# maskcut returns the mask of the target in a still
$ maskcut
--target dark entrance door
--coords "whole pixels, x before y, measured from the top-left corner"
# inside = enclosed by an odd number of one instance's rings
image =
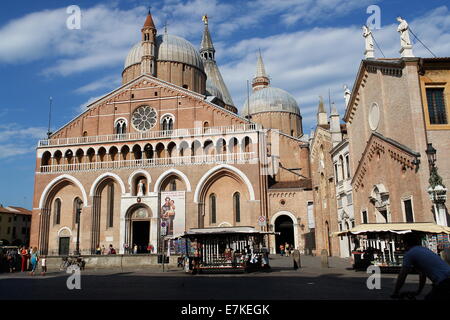
[[[60,237],[59,240],[59,255],[65,256],[69,255],[69,249],[70,241],[70,237]]]
[[[294,234],[293,223],[292,219],[288,216],[284,215],[280,215],[275,221],[275,231],[281,233],[278,235],[276,235],[276,252],[280,254],[280,245],[283,244],[288,243],[292,248],[295,244],[294,239]]]
[[[134,249],[134,245],[138,245],[138,253],[146,253],[147,251],[147,247],[149,243],[150,223],[149,221],[133,221],[133,240],[131,245]]]

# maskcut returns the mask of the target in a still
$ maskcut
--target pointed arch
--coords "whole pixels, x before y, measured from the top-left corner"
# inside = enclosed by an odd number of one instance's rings
[[[250,181],[246,175],[240,170],[232,166],[226,164],[222,164],[208,170],[202,177],[197,185],[194,195],[194,203],[199,203],[200,194],[206,182],[212,175],[221,170],[225,169],[233,172],[240,177],[247,187],[250,199],[250,201],[255,201],[255,193],[252,185]]]
[[[186,175],[182,172],[176,169],[171,169],[164,172],[164,173],[160,175],[155,183],[154,188],[154,192],[159,192],[161,185],[165,178],[172,174],[178,175],[184,182],[186,186],[186,190],[187,192],[191,192],[191,185],[189,180]]]
[[[45,188],[41,196],[39,203],[39,209],[43,209],[44,207],[45,201],[46,201],[50,191],[54,188],[53,187],[62,181],[66,180],[71,182],[75,185],[80,189],[82,194],[84,207],[88,207],[88,198],[86,194],[85,190],[83,186],[79,180],[72,176],[67,174],[63,174],[63,175],[57,177],[50,182]]]
[[[96,179],[93,183],[90,190],[90,196],[94,196],[95,195],[95,191],[102,180],[103,180],[108,177],[114,179],[120,186],[122,195],[126,193],[126,190],[125,185],[122,180],[117,174],[109,172],[105,173],[96,178]]]

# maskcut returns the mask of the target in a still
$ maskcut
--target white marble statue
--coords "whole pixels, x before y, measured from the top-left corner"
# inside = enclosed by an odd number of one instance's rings
[[[400,34],[401,46],[400,52],[402,57],[414,57],[412,50],[412,44],[409,31],[409,26],[407,22],[407,21],[400,17],[398,17],[397,20],[399,23],[397,30]]]
[[[363,31],[363,36],[365,39],[365,58],[374,58],[374,40],[372,32],[368,26],[365,25],[362,27]]]
[[[138,184],[138,189],[137,196],[144,196],[144,184],[141,179]]]
[[[400,34],[401,42],[401,46],[404,47],[410,46],[412,45],[409,32],[409,26],[406,20],[405,20],[398,16],[397,21],[400,23],[397,30]]]
[[[347,107],[350,101],[351,93],[351,92],[348,87],[349,86],[345,85],[343,86],[344,90],[344,95],[346,106]]]

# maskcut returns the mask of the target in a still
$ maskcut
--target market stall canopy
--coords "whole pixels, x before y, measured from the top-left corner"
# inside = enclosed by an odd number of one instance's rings
[[[372,224],[362,224],[355,227],[351,229],[332,233],[332,236],[341,236],[345,235],[349,233],[354,234],[372,233],[381,232],[391,232],[401,234],[415,231],[428,233],[439,234],[443,233],[450,234],[450,227],[441,226],[434,223],[376,223]]]

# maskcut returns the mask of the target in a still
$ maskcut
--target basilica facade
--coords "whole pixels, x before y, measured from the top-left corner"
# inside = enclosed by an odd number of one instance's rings
[[[215,61],[215,51],[206,18],[200,50],[184,39],[166,32],[159,34],[149,13],[141,30],[142,38],[129,52],[125,60],[121,86],[90,104],[83,113],[50,135],[48,139],[39,141],[36,160],[31,245],[39,247],[43,254],[60,255],[74,252],[77,240],[82,254],[93,254],[98,246],[114,246],[119,253],[124,253],[125,245],[145,247],[150,244],[159,252],[161,236],[182,234],[192,228],[250,226],[267,231],[277,231],[279,235],[272,235],[267,239],[271,252],[276,252],[280,244],[287,242],[304,252],[314,250],[314,208],[309,159],[309,145],[303,134],[301,112],[296,100],[284,90],[272,87],[260,54],[252,84],[253,92],[239,114]]]

